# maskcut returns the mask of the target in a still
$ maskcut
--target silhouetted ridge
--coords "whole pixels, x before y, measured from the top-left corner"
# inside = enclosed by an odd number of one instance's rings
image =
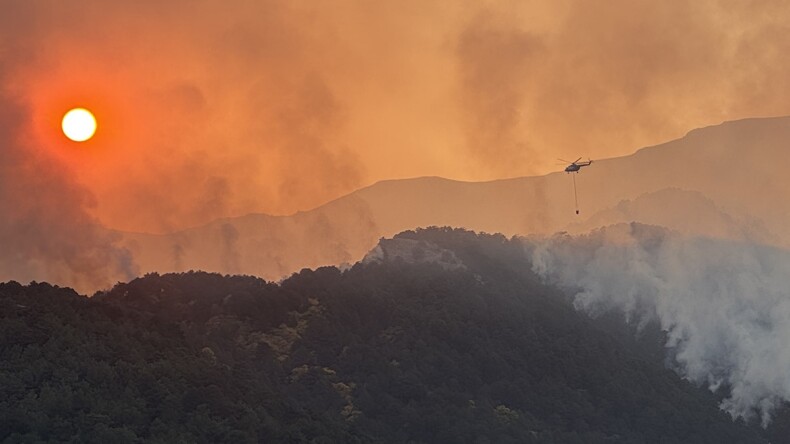
[[[633,351],[634,341],[611,334],[618,328],[577,313],[558,290],[542,285],[529,267],[521,242],[501,236],[435,228],[401,233],[391,240],[419,250],[355,265],[344,272],[332,267],[301,271],[277,285],[253,277],[227,276],[197,272],[144,276],[91,299],[45,284],[0,286],[0,330],[4,339],[0,353],[0,440],[11,442],[52,441],[133,442],[451,442],[455,443],[604,442],[764,442],[760,430],[729,420],[711,394],[684,381],[655,362]],[[445,251],[452,255],[458,267],[447,267]]]

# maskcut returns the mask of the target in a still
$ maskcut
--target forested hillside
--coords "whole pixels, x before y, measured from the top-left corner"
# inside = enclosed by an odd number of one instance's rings
[[[719,399],[665,369],[650,340],[635,341],[627,328],[611,320],[593,320],[575,311],[558,290],[545,286],[533,275],[520,243],[497,235],[478,235],[463,230],[434,229],[401,233],[347,271],[330,268],[305,270],[276,285],[254,277],[226,276],[197,272],[145,276],[89,298],[43,283],[0,285],[0,442],[229,442],[551,443],[644,443],[727,443],[780,442],[778,425],[767,431],[733,421],[717,407]]]

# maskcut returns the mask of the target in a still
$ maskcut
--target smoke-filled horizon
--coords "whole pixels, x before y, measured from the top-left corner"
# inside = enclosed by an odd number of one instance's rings
[[[774,410],[790,398],[790,355],[786,341],[790,334],[790,255],[787,251],[741,241],[736,242],[697,236],[687,236],[659,227],[636,224],[619,224],[578,236],[562,234],[547,238],[527,239],[524,246],[533,259],[533,270],[550,282],[567,288],[573,296],[576,308],[595,316],[611,311],[622,312],[630,322],[640,326],[655,320],[668,335],[666,346],[672,353],[677,371],[684,377],[713,391],[726,386],[729,394],[720,407],[736,418],[759,418],[764,426],[770,423]]]
[[[136,276],[138,271],[129,251],[116,245],[120,238],[100,226],[99,221],[86,210],[95,205],[89,193],[75,184],[61,166],[39,152],[24,135],[25,120],[11,110],[23,108],[13,102],[15,98],[0,94],[0,137],[2,141],[2,161],[0,165],[0,242],[0,280],[13,279],[23,282],[45,280],[72,287],[79,291],[88,292],[107,287],[120,280],[127,280]],[[0,64],[0,80],[3,80],[3,66]]]
[[[23,156],[41,156],[55,165],[47,174],[59,175],[91,198],[83,210],[111,229],[162,232],[198,225],[217,218],[256,212],[283,214],[306,210],[378,180],[428,175],[465,180],[483,180],[545,173],[556,169],[556,158],[609,157],[628,154],[640,147],[680,137],[692,128],[748,117],[790,114],[790,77],[787,72],[789,6],[784,2],[719,1],[693,2],[616,1],[598,4],[576,0],[556,2],[400,2],[388,5],[352,0],[336,2],[215,1],[121,2],[0,0],[0,62],[4,93],[15,100],[2,102],[3,113],[18,116],[2,134],[12,131],[27,142]],[[58,129],[59,119],[70,106],[93,108],[100,123],[95,139],[82,145],[68,143]]]

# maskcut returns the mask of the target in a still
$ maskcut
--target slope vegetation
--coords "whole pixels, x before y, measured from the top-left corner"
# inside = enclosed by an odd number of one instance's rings
[[[87,298],[65,289],[42,284],[23,286],[13,282],[0,285],[0,440],[7,442],[256,442],[529,443],[572,442],[738,443],[765,442],[764,431],[735,422],[718,408],[718,400],[710,393],[681,379],[632,338],[625,326],[579,314],[559,291],[539,283],[519,241],[448,228],[405,232],[384,243],[364,261],[343,272],[335,268],[304,270],[277,285],[256,278],[202,273],[152,274]]]

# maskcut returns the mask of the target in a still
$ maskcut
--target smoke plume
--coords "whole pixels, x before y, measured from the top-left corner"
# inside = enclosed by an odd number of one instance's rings
[[[622,224],[603,228],[581,236],[558,235],[549,239],[529,241],[534,270],[547,279],[569,289],[574,295],[575,307],[594,316],[613,310],[622,311],[630,322],[641,325],[655,319],[668,334],[667,346],[672,351],[679,374],[714,391],[722,387],[729,388],[729,395],[720,406],[733,416],[749,419],[758,416],[765,427],[770,421],[772,412],[782,401],[790,401],[790,349],[786,346],[790,333],[790,253],[771,247],[699,237],[689,237],[661,228],[636,224]]]

